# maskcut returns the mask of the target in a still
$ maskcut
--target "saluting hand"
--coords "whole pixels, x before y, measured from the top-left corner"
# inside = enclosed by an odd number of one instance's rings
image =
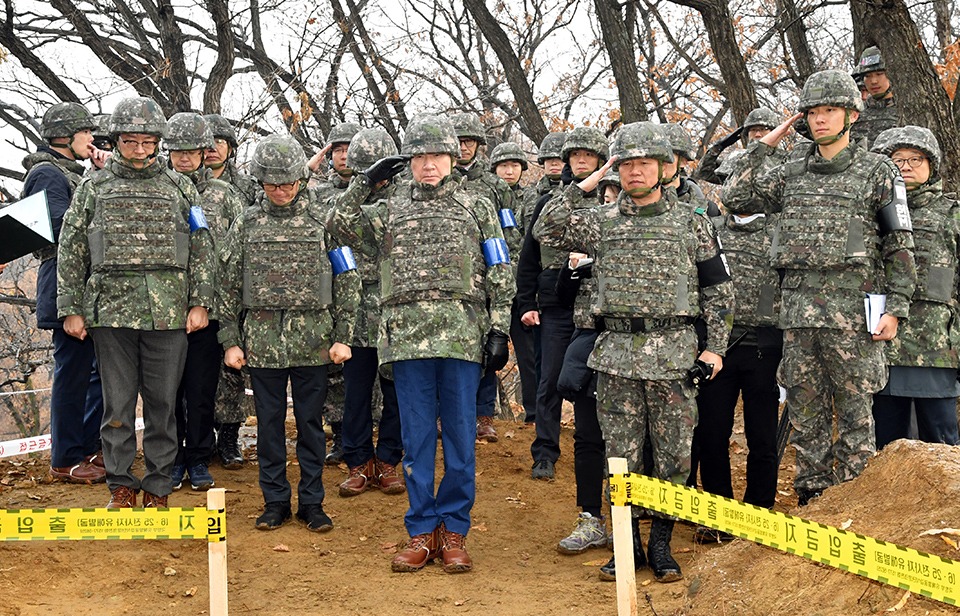
[[[805,115],[802,113],[797,113],[787,119],[760,140],[763,143],[771,147],[776,147],[785,136],[789,133],[792,128],[793,124]]]
[[[611,156],[604,165],[599,168],[590,175],[577,184],[580,189],[588,193],[594,190],[607,172],[614,164],[618,157],[616,156]]]

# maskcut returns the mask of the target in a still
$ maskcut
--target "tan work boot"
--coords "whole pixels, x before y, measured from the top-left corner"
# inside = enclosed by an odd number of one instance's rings
[[[400,494],[405,492],[405,485],[403,477],[398,472],[397,465],[392,465],[375,458],[375,463],[376,483],[384,494]]]
[[[350,472],[348,477],[339,487],[339,495],[343,497],[355,496],[377,486],[377,469],[375,468],[374,459],[370,459],[364,463],[350,468]]]
[[[440,548],[440,531],[438,527],[431,532],[417,535],[410,538],[405,548],[396,555],[392,562],[392,572],[413,572],[418,571],[424,567],[438,555]]]

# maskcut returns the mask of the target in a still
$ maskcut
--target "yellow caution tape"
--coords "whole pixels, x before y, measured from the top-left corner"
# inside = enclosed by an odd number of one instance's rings
[[[758,507],[684,486],[641,475],[632,473],[624,475],[611,475],[609,480],[611,504],[640,506],[729,533],[754,542],[925,596],[952,605],[960,604],[960,562],[933,555],[782,513]]]
[[[226,516],[224,510],[209,510],[205,508],[128,509],[77,508],[73,509],[22,509],[0,510],[0,541],[96,540],[181,539],[206,539],[210,542],[226,541]]]

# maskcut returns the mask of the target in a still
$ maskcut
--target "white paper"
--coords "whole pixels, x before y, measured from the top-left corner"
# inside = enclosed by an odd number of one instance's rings
[[[0,210],[0,215],[13,218],[50,242],[54,242],[53,232],[47,205],[46,192],[42,190],[18,201]]]
[[[866,321],[868,333],[874,334],[878,333],[879,322],[882,316],[885,312],[886,294],[866,294],[864,300]]]

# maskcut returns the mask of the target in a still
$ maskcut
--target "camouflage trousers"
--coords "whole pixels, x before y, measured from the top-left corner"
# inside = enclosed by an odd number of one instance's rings
[[[342,366],[338,365],[330,364],[327,371],[327,394],[323,412],[325,420],[329,423],[338,422],[342,422],[345,399],[345,389]]]
[[[778,381],[787,389],[787,403],[793,429],[792,443],[796,450],[796,470],[795,487],[799,489],[818,490],[852,479],[859,475],[868,460],[876,451],[872,407],[873,394],[881,389],[888,378],[883,343],[874,342],[866,332],[826,329],[788,329],[784,335],[783,358],[778,371]],[[837,418],[836,430],[837,438],[834,442],[834,414]]]
[[[246,370],[240,371],[222,365],[217,390],[215,404],[215,420],[216,424],[244,423],[248,416],[255,415],[252,396],[245,396],[245,388],[249,386],[249,376]]]
[[[648,434],[652,445],[653,461],[653,477],[684,485],[690,470],[692,437],[697,421],[696,390],[685,381],[679,380],[660,381],[634,380],[598,372],[597,392],[598,418],[606,445],[606,457],[626,457],[629,472],[643,474],[643,446]],[[655,512],[650,512],[659,517],[667,517]],[[635,514],[639,515],[639,508],[634,508]]]

